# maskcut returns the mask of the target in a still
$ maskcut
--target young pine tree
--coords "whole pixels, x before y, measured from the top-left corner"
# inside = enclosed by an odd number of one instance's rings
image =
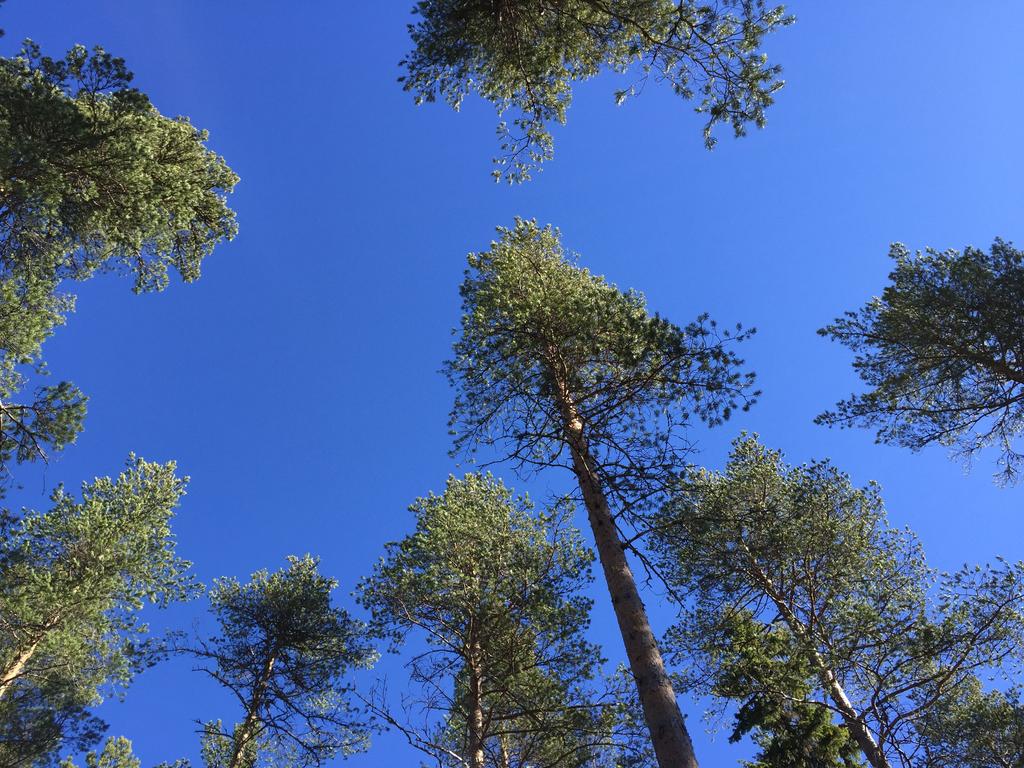
[[[457,392],[452,418],[457,449],[484,445],[523,467],[563,466],[571,470],[578,484],[651,739],[662,768],[693,768],[697,761],[632,571],[622,533],[639,512],[657,503],[682,465],[684,431],[694,417],[714,425],[752,402],[752,375],[738,372],[741,362],[727,346],[748,334],[720,334],[705,316],[682,328],[648,312],[641,294],[621,291],[564,257],[557,230],[519,219],[487,252],[472,254],[461,290],[463,305],[461,334],[445,370]]]

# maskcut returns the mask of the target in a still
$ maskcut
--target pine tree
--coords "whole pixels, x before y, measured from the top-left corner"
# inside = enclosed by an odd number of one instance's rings
[[[274,573],[257,571],[246,585],[230,578],[219,579],[208,595],[220,632],[190,650],[201,662],[201,669],[233,695],[242,707],[242,719],[228,730],[219,719],[204,723],[202,750],[206,768],[248,768],[271,765],[299,768],[318,766],[338,754],[346,755],[366,748],[369,730],[352,696],[351,671],[371,665],[377,656],[367,641],[363,625],[341,608],[332,605],[331,594],[338,582],[318,573],[318,560],[308,555],[288,558],[288,567]]]
[[[755,711],[764,704],[796,703],[799,727],[813,726],[812,707],[834,715],[867,762],[875,768],[924,765],[911,758],[924,748],[921,725],[938,712],[949,711],[984,675],[1012,683],[1013,660],[1024,648],[1024,563],[939,574],[927,568],[919,544],[909,531],[890,528],[877,487],[857,488],[827,461],[792,467],[750,436],[737,440],[724,474],[693,468],[651,526],[659,570],[680,602],[681,619],[667,640],[676,661],[690,665],[687,688],[741,702],[741,724],[756,727],[775,743],[793,736],[772,712]],[[823,720],[824,730],[807,733],[806,749],[814,751],[835,740],[836,730]],[[845,750],[831,755],[830,766],[849,757]]]
[[[871,390],[838,403],[837,410],[818,416],[819,424],[878,427],[877,440],[919,450],[930,444],[944,445],[967,459],[990,445],[999,450],[1000,479],[1013,482],[1024,457],[1015,444],[1024,427],[1024,351],[1020,329],[1020,315],[1024,300],[1024,254],[998,238],[988,252],[973,247],[939,252],[931,249],[913,255],[899,243],[889,253],[896,263],[884,292],[858,311],[846,314],[818,332],[842,343],[856,353],[854,368]]]
[[[45,56],[30,41],[18,57],[0,59],[0,493],[13,463],[34,460],[73,441],[82,426],[87,398],[67,380],[44,387],[38,377],[46,372],[40,347],[74,307],[74,296],[66,291],[65,283],[110,270],[131,274],[136,292],[163,290],[173,269],[186,283],[199,277],[201,263],[217,242],[235,235],[234,217],[223,199],[238,180],[221,158],[204,146],[207,135],[184,119],[161,116],[144,95],[130,86],[132,76],[122,60],[97,47],[91,53],[79,45],[58,61]]]
[[[623,292],[565,258],[557,231],[519,219],[487,252],[472,254],[461,290],[463,305],[461,334],[445,370],[458,393],[451,418],[457,449],[493,448],[521,469],[560,466],[571,470],[577,482],[648,727],[661,768],[692,768],[697,761],[627,556],[628,545],[621,534],[644,509],[656,505],[681,467],[686,446],[684,430],[695,416],[713,425],[729,417],[733,409],[750,405],[752,376],[738,371],[741,362],[727,345],[748,335],[722,333],[704,316],[683,328],[648,313],[643,297],[634,291]]]
[[[518,498],[490,475],[468,475],[461,479],[449,478],[444,494],[419,499],[410,509],[416,517],[416,530],[401,541],[389,544],[384,558],[360,587],[360,600],[373,614],[375,626],[398,648],[411,634],[426,643],[427,651],[416,655],[408,665],[411,681],[419,693],[405,695],[407,708],[427,711],[424,723],[399,719],[379,693],[374,706],[416,746],[446,766],[474,768],[579,768],[596,765],[602,753],[614,751],[611,701],[596,700],[591,686],[601,663],[599,650],[584,639],[590,605],[578,592],[589,579],[591,556],[567,522],[572,507],[561,505],[546,513],[537,513],[527,498]]]
[[[45,513],[28,511],[17,520],[8,518],[0,543],[0,766],[43,764],[53,759],[61,742],[79,748],[88,746],[101,734],[103,725],[88,713],[88,708],[98,703],[105,692],[119,694],[137,671],[162,656],[162,644],[146,641],[147,626],[138,622],[138,612],[146,602],[160,606],[192,596],[197,588],[188,572],[189,564],[176,556],[170,521],[186,482],[175,475],[174,463],[156,464],[133,458],[118,479],[101,478],[83,486],[81,502],[60,488],[53,495],[53,507]]]

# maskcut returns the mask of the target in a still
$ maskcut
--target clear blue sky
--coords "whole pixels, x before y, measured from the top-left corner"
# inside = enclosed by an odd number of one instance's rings
[[[457,288],[467,251],[486,248],[495,228],[521,215],[556,224],[585,264],[619,284],[646,291],[652,308],[681,323],[703,311],[760,328],[745,353],[765,393],[757,408],[717,430],[693,432],[703,450],[698,460],[716,468],[739,429],[753,430],[795,462],[828,455],[859,482],[880,481],[894,522],[917,530],[933,565],[950,569],[966,561],[1024,557],[1024,488],[999,490],[984,462],[968,474],[939,448],[918,454],[873,445],[871,434],[814,427],[812,417],[856,387],[846,351],[816,336],[815,329],[882,289],[890,241],[944,248],[989,244],[996,235],[1022,242],[1023,5],[1013,0],[956,3],[945,0],[793,2],[799,22],[770,41],[771,56],[785,67],[786,84],[764,130],[706,153],[691,107],[652,83],[641,97],[616,109],[612,77],[579,88],[566,128],[556,130],[556,158],[534,182],[513,189],[489,180],[495,120],[491,106],[470,98],[459,115],[438,104],[417,108],[397,84],[412,0],[371,2],[198,0],[10,0],[0,13],[5,56],[30,36],[56,57],[73,43],[98,44],[127,59],[141,87],[164,113],[189,115],[243,179],[230,203],[238,212],[241,235],[207,260],[202,281],[155,296],[133,297],[126,282],[107,276],[81,286],[78,311],[45,347],[54,376],[71,378],[90,395],[89,417],[81,439],[43,472],[31,473],[14,502],[43,507],[51,486],[117,472],[129,450],[153,459],[174,459],[193,480],[176,522],[180,549],[204,580],[280,566],[286,554],[312,551],[341,583],[342,601],[390,541],[409,529],[408,502],[443,483],[455,466],[447,457],[446,417],[451,395],[438,371],[458,316]],[[184,755],[198,764],[194,720],[238,715],[211,685],[179,661],[148,671],[130,689],[127,703],[101,707],[113,733],[130,736],[146,765]],[[746,752],[702,733],[696,705],[684,700],[703,766],[731,765]],[[350,766],[416,765],[418,758],[397,737],[383,736]],[[593,633],[613,661],[623,655],[600,587]],[[523,484],[506,472],[506,480],[537,495],[567,487],[570,478],[556,474]],[[204,608],[198,603],[150,620],[187,626]],[[652,591],[646,596],[661,630],[670,618]],[[379,668],[398,686],[401,667],[387,659]]]

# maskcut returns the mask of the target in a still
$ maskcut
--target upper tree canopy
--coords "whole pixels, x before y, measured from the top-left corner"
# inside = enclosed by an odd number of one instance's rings
[[[992,444],[1001,452],[1002,478],[1013,481],[1024,457],[1015,447],[1016,438],[1024,427],[1024,338],[1021,322],[1024,305],[1024,253],[997,239],[989,252],[968,246],[963,252],[929,250],[912,255],[903,245],[895,244],[889,253],[896,263],[883,294],[856,312],[849,312],[819,332],[846,345],[857,354],[853,367],[871,390],[838,403],[837,410],[817,417],[820,424],[877,426],[877,440],[918,450],[931,443],[944,445],[967,457]]]
[[[371,665],[377,655],[367,644],[362,623],[331,602],[336,581],[319,573],[317,560],[309,555],[288,558],[288,566],[276,572],[257,571],[245,585],[230,577],[217,580],[209,595],[212,610],[219,624],[219,633],[192,650],[203,662],[203,670],[234,696],[242,711],[241,720],[227,731],[219,720],[204,724],[203,755],[207,768],[251,768],[255,765],[294,768],[320,765],[338,754],[346,755],[366,748],[368,733],[366,725],[351,699],[350,671]]]
[[[607,69],[635,78],[615,93],[618,102],[641,89],[646,79],[666,80],[683,99],[698,99],[697,111],[706,116],[705,143],[710,148],[715,142],[712,132],[716,123],[727,123],[741,136],[749,124],[764,126],[765,110],[782,84],[779,67],[770,64],[760,49],[763,36],[790,21],[781,6],[771,7],[762,0],[723,0],[707,3],[681,0],[423,0],[413,10],[422,18],[409,27],[414,49],[402,63],[407,69],[403,88],[414,93],[418,103],[443,98],[457,110],[465,96],[474,90],[495,105],[500,115],[512,111],[512,127],[503,121],[498,129],[503,155],[496,159],[495,177],[516,181],[528,179],[531,170],[552,156],[551,122],[564,123],[574,83],[588,79]]]
[[[445,369],[457,392],[452,418],[457,448],[471,448],[478,443],[497,447],[521,465],[571,465],[566,446],[564,405],[570,404],[586,426],[589,449],[610,493],[622,501],[625,508],[664,490],[666,479],[677,474],[686,445],[683,431],[695,416],[711,424],[725,420],[736,407],[747,408],[753,401],[753,374],[740,372],[741,361],[729,348],[730,342],[746,339],[750,332],[719,333],[714,322],[702,315],[683,328],[648,312],[643,295],[633,290],[623,291],[574,263],[563,251],[558,230],[519,219],[512,229],[499,229],[500,239],[486,252],[471,254],[461,293],[463,301],[462,329]]]
[[[84,396],[68,382],[38,389],[29,403],[10,402],[27,384],[33,366],[39,373],[41,345],[74,306],[74,297],[59,288],[64,279],[82,280],[104,269],[131,274],[135,291],[162,290],[172,269],[186,282],[198,278],[201,263],[217,242],[235,235],[234,217],[224,200],[238,179],[221,158],[204,146],[207,135],[184,119],[161,116],[142,93],[130,87],[131,74],[122,61],[97,48],[91,53],[77,45],[61,61],[42,56],[37,46],[29,41],[18,58],[0,58],[0,466],[6,474],[10,460],[24,461],[43,456],[46,444],[58,448],[75,438],[84,416]]]

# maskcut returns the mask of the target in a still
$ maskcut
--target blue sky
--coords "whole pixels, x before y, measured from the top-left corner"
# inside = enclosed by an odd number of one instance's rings
[[[312,551],[341,583],[341,601],[391,541],[409,530],[408,504],[460,470],[447,455],[446,419],[452,394],[437,371],[449,348],[466,252],[487,248],[495,229],[521,215],[556,224],[584,264],[622,286],[644,290],[653,309],[682,324],[700,312],[760,329],[744,352],[765,393],[756,408],[717,430],[694,430],[702,463],[719,468],[731,439],[744,428],[797,462],[829,456],[859,482],[880,481],[893,522],[917,530],[935,567],[1024,555],[1021,489],[997,489],[985,460],[968,473],[937,448],[918,454],[875,445],[869,432],[817,428],[812,417],[857,387],[847,351],[816,336],[815,329],[881,290],[889,269],[888,244],[900,240],[912,248],[986,246],[997,236],[1022,242],[1023,4],[1007,0],[965,4],[943,1],[793,2],[798,22],[769,41],[787,81],[765,129],[706,153],[692,108],[652,82],[641,97],[615,108],[616,78],[602,77],[578,88],[567,126],[555,130],[556,157],[531,184],[509,188],[488,178],[496,143],[492,107],[471,97],[459,115],[439,104],[417,108],[397,84],[411,1],[360,3],[173,0],[9,0],[0,13],[5,56],[30,36],[54,57],[75,43],[100,44],[128,61],[138,84],[164,113],[189,115],[242,179],[230,202],[239,214],[240,236],[208,259],[200,282],[139,298],[113,275],[78,286],[78,310],[44,350],[54,375],[74,380],[91,396],[86,430],[77,444],[43,470],[22,472],[26,487],[10,500],[42,508],[52,486],[117,472],[130,450],[152,459],[174,459],[193,480],[176,522],[180,550],[204,580],[282,566],[285,555]],[[145,764],[198,754],[194,720],[237,716],[225,698],[180,660],[144,673],[124,703],[100,708],[113,733],[130,736]],[[733,764],[747,752],[702,732],[698,706],[684,700],[703,765]],[[397,737],[384,735],[350,766],[415,765],[418,758]],[[614,662],[622,655],[604,593],[597,587],[593,635]],[[556,474],[522,483],[505,471],[506,481],[539,497],[567,488],[570,478]],[[154,626],[188,625],[204,608],[200,603],[149,617]],[[654,591],[646,595],[659,630],[671,619]],[[398,685],[401,664],[386,658],[379,670]]]

